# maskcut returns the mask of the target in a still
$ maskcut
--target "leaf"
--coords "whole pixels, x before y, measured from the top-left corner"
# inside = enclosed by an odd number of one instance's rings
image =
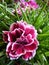
[[[29,21],[25,12],[23,12],[21,8],[20,8],[22,12],[22,16],[25,21],[29,23]]]
[[[14,65],[14,61],[10,61],[7,65]]]

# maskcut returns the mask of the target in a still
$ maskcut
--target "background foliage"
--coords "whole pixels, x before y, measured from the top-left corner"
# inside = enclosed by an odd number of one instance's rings
[[[37,4],[38,3],[40,7],[35,11],[33,9],[29,14],[27,10],[25,13],[22,11],[22,17],[20,17],[17,13],[13,14],[12,14],[11,10],[12,11],[14,8],[15,10],[17,5],[12,2],[14,1],[10,0],[5,0],[5,3],[4,0],[2,1],[0,0],[0,65],[5,65],[3,64],[8,65],[49,65],[49,10],[48,1],[42,0],[44,1],[40,0],[37,0]],[[38,47],[37,53],[35,57],[29,61],[27,61],[27,62],[22,60],[21,58],[17,60],[13,61],[11,61],[11,60],[7,58],[5,50],[6,50],[6,45],[3,41],[2,36],[2,31],[5,30],[9,30],[9,28],[10,24],[17,21],[18,20],[22,20],[22,19],[26,21],[28,21],[26,22],[35,26],[35,27],[38,31],[38,39],[40,44],[39,45],[39,49]]]

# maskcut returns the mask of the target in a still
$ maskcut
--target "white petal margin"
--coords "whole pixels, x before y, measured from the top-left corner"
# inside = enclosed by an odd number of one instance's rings
[[[12,42],[9,42],[6,48],[6,52],[10,51],[9,50],[10,45],[11,47]]]
[[[31,61],[32,57],[33,59],[36,54],[36,50],[33,50],[32,55],[33,56],[29,57],[29,61],[30,59]]]
[[[25,59],[25,58],[22,57],[23,60],[27,61],[32,59],[32,57],[33,59],[36,54],[36,50],[33,50],[32,55],[33,56],[29,56],[31,57]]]

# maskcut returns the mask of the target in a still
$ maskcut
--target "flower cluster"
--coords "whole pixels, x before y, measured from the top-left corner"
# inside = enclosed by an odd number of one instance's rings
[[[20,1],[20,6],[19,4],[20,8],[19,6],[16,10],[19,15],[22,15],[22,13],[20,9],[21,8],[24,13],[26,10],[33,10],[31,9],[35,10],[39,7],[35,0],[30,0],[26,2],[25,0],[18,0],[19,3]],[[14,9],[13,14],[15,11]],[[17,0],[14,1],[17,2]]]
[[[31,25],[26,23],[25,21],[21,20],[22,21],[18,21],[16,22],[11,24],[10,29],[9,31],[3,31],[3,39],[7,44],[8,42],[6,49],[6,53],[8,57],[12,60],[17,59],[20,57],[24,60],[27,60],[25,61],[29,60],[35,56],[37,48],[38,48],[39,43],[37,39],[37,31],[34,27],[34,26]]]

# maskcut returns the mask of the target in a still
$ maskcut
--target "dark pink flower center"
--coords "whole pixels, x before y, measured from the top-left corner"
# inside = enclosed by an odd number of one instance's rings
[[[29,41],[25,38],[17,38],[17,41],[16,42],[20,44],[23,44],[24,45],[29,43]]]

